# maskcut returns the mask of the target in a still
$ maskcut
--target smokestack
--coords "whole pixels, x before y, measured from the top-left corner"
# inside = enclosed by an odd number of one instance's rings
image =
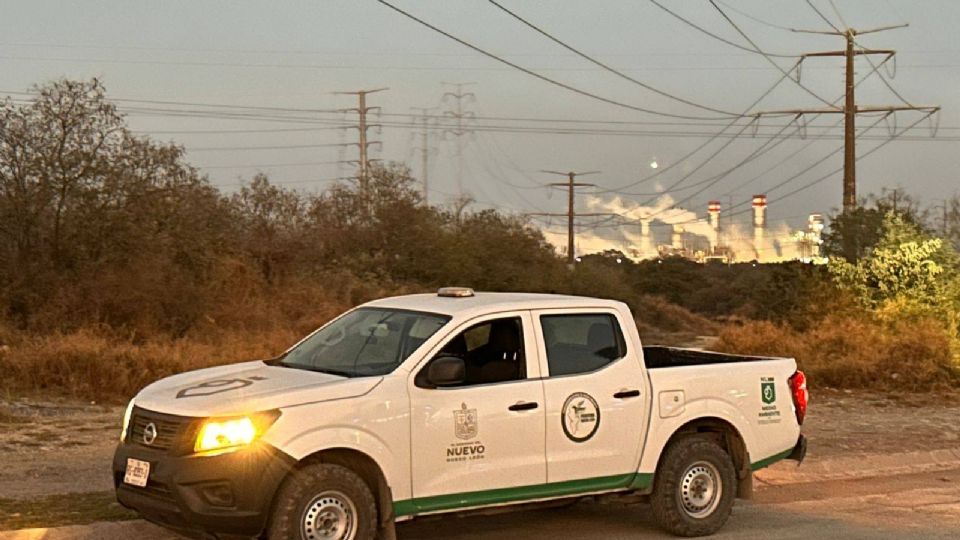
[[[764,236],[766,221],[766,212],[767,200],[766,195],[761,194],[759,195],[754,195],[752,200],[754,235],[754,248],[756,255],[756,259],[760,260],[762,256],[770,254],[763,253],[765,245]]]
[[[808,218],[808,228],[809,232],[819,235],[824,228],[824,219],[822,214],[816,213],[811,213]]]
[[[766,215],[767,199],[766,195],[760,194],[762,195],[754,195],[752,204],[753,210],[753,225],[755,229],[765,228],[766,224]]]
[[[824,219],[821,213],[811,213],[808,218],[808,236],[812,243],[808,256],[808,260],[811,258],[815,258],[819,259],[821,256],[822,236],[822,232],[825,226]]]
[[[720,221],[721,205],[720,201],[709,201],[708,208],[709,222],[712,228],[715,232],[719,232],[720,228]]]
[[[641,219],[640,222],[641,237],[646,238],[650,238],[650,221],[648,220]]]
[[[679,250],[683,248],[683,238],[684,228],[682,224],[673,224],[673,230],[671,240],[672,248]]]

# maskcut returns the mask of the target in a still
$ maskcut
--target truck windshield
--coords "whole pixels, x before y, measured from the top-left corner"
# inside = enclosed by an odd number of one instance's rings
[[[328,373],[346,377],[357,377],[383,375],[391,372],[422,344],[449,321],[450,317],[429,313],[392,309],[360,308],[339,318],[294,347],[281,358],[279,364],[288,367]]]

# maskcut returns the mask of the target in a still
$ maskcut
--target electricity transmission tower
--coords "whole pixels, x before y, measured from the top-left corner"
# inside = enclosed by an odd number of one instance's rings
[[[907,103],[903,105],[857,106],[855,96],[854,61],[857,56],[885,55],[884,63],[895,55],[897,51],[890,49],[868,49],[864,47],[856,47],[856,36],[908,26],[904,24],[863,30],[848,28],[844,30],[838,29],[832,31],[802,30],[792,29],[796,32],[831,35],[845,37],[846,47],[842,50],[808,53],[801,55],[800,62],[808,58],[827,57],[845,57],[845,102],[843,107],[789,109],[785,110],[760,112],[759,115],[781,114],[793,114],[798,119],[806,114],[844,114],[844,122],[843,212],[848,213],[856,207],[856,153],[855,149],[856,129],[855,124],[857,114],[885,112],[889,115],[899,111],[926,111],[930,116],[939,110],[940,106],[919,106]],[[799,74],[800,63],[797,68]]]
[[[358,95],[358,107],[345,109],[345,112],[354,111],[358,113],[358,125],[353,127],[357,127],[359,134],[359,142],[346,144],[359,146],[358,175],[358,182],[361,192],[367,193],[369,188],[369,167],[368,148],[372,145],[378,145],[382,148],[382,141],[368,141],[367,131],[371,128],[379,128],[380,124],[368,124],[367,119],[368,112],[381,107],[367,107],[366,96],[369,94],[387,90],[389,88],[379,88],[371,90],[366,90],[334,92],[339,95]]]
[[[419,115],[414,117],[415,121],[419,120],[421,128],[418,134],[420,138],[419,146],[414,146],[413,150],[421,152],[421,167],[422,195],[424,204],[428,204],[429,198],[429,190],[428,175],[429,169],[428,162],[430,154],[436,152],[437,148],[429,146],[428,141],[429,135],[429,131],[436,122],[429,113],[436,108],[416,107],[410,107],[414,110],[419,111]]]
[[[568,193],[568,207],[566,213],[533,213],[527,214],[533,216],[562,217],[567,217],[567,231],[568,235],[567,244],[567,259],[569,264],[575,263],[575,221],[577,217],[593,217],[614,215],[607,213],[577,213],[575,210],[575,194],[576,188],[583,187],[595,187],[597,184],[577,182],[575,181],[576,177],[599,173],[601,171],[575,172],[561,172],[549,170],[541,170],[542,173],[553,174],[567,177],[567,182],[548,183],[546,186],[566,188]]]
[[[465,110],[465,104],[476,102],[476,95],[471,92],[464,92],[463,87],[477,83],[469,82],[467,83],[442,83],[455,87],[456,91],[448,91],[443,94],[441,101],[445,103],[452,101],[451,109],[444,111],[444,116],[451,118],[454,123],[453,127],[444,130],[444,136],[449,134],[455,136],[456,146],[457,174],[457,196],[463,198],[463,159],[464,135],[472,134],[473,130],[465,126],[475,118],[475,113]]]

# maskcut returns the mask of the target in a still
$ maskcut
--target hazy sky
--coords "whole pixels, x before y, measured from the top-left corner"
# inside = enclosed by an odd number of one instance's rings
[[[539,169],[603,171],[587,179],[609,189],[649,176],[651,160],[669,166],[720,129],[726,122],[698,121],[684,127],[675,120],[624,109],[560,89],[484,57],[372,1],[77,1],[4,0],[0,20],[0,96],[60,77],[103,79],[112,98],[324,110],[355,106],[355,98],[332,92],[386,86],[390,90],[370,96],[370,104],[383,106],[384,121],[407,123],[411,107],[450,107],[441,101],[445,82],[468,82],[477,99],[466,107],[480,117],[505,117],[477,124],[544,129],[570,127],[633,132],[583,134],[478,132],[464,139],[464,188],[481,202],[519,211],[563,211],[566,197],[535,185],[563,179],[539,173]],[[742,112],[781,76],[762,56],[729,47],[685,25],[646,0],[592,1],[501,0],[503,4],[566,42],[657,88],[717,109]],[[909,22],[911,27],[860,37],[863,46],[898,49],[894,87],[912,103],[942,105],[939,139],[932,140],[928,122],[858,163],[860,194],[901,186],[930,204],[957,191],[960,143],[948,138],[960,136],[960,2],[953,0],[834,0],[847,23],[860,28]],[[336,176],[353,173],[352,166],[328,162],[356,158],[356,149],[324,146],[356,139],[356,132],[301,122],[315,118],[338,120],[337,114],[293,112],[297,123],[245,118],[224,119],[154,114],[131,110],[129,124],[136,130],[186,145],[189,161],[205,169],[213,182],[229,190],[261,169],[274,180],[304,189],[320,189]],[[717,115],[662,98],[576,57],[485,1],[395,1],[397,5],[464,39],[533,70],[604,97],[641,107],[690,116]],[[770,140],[742,136],[678,186],[698,185],[674,195],[702,215],[709,198],[739,203],[782,182],[840,146],[836,114],[812,120],[807,139],[792,138],[696,195],[706,179],[721,173]],[[795,33],[749,19],[728,6],[774,25],[814,29],[830,28],[801,0],[725,0],[720,5],[761,49],[784,54],[843,48],[842,38]],[[778,197],[841,166],[841,152],[783,187],[769,191],[771,218],[800,224],[810,211],[826,212],[840,204],[840,174],[783,200]],[[431,136],[431,199],[442,202],[456,191],[454,139]],[[842,58],[806,60],[801,82],[830,101],[843,93]],[[731,41],[747,43],[706,1],[660,0],[684,16]],[[419,176],[420,161],[410,127],[384,127],[377,157],[408,162]],[[628,191],[645,194],[673,183],[698,166],[728,139],[720,139],[677,167]],[[821,106],[820,102],[791,82],[783,81],[756,109]],[[920,117],[917,112],[897,113],[895,122],[881,122],[858,144],[861,154],[881,142],[892,128],[902,128]],[[857,88],[860,105],[900,102],[875,75]],[[622,122],[627,124],[562,124],[510,118]],[[759,133],[775,133],[788,121],[769,118]],[[839,26],[839,17],[827,0],[813,2]],[[861,77],[872,68],[859,59],[856,71]],[[861,117],[860,127],[876,122],[878,118]],[[780,65],[787,69],[794,60],[778,57]],[[626,200],[641,202],[650,198],[640,194]],[[126,101],[124,107],[147,107]]]

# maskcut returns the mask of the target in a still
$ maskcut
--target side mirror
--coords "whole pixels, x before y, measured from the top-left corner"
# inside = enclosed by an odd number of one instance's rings
[[[466,378],[466,371],[465,362],[462,358],[451,356],[442,356],[432,359],[425,369],[421,371],[417,378],[417,386],[428,388],[446,387],[459,385],[465,382]]]

